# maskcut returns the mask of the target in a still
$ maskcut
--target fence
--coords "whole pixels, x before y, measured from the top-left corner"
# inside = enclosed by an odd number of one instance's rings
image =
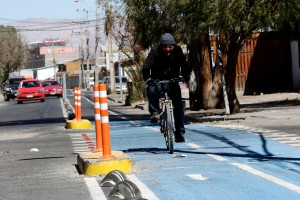
[[[286,35],[271,32],[273,33],[257,33],[252,35],[252,38],[248,39],[240,51],[238,57],[236,68],[236,91],[241,91],[245,94],[254,94],[292,91],[292,82],[290,40]],[[216,42],[214,38],[212,38],[213,55],[214,63],[216,60]]]

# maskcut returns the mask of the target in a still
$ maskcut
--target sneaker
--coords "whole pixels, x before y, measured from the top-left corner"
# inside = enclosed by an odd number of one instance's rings
[[[155,123],[159,120],[159,115],[152,115],[150,119],[150,122]]]
[[[182,132],[177,132],[179,133],[175,133],[175,142],[178,143],[185,142],[185,139]]]

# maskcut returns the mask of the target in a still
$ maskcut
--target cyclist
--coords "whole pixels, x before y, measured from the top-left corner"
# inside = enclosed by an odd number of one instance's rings
[[[154,123],[158,121],[159,117],[159,107],[160,89],[157,84],[153,84],[155,80],[169,80],[173,78],[179,78],[179,75],[183,77],[185,82],[189,81],[191,71],[181,48],[177,45],[173,36],[169,33],[164,33],[161,37],[159,45],[151,50],[146,59],[142,67],[143,78],[147,86],[147,93],[149,105],[149,111],[151,115],[150,121]],[[185,133],[184,122],[184,108],[182,100],[181,91],[180,87],[178,83],[170,83],[170,89],[168,94],[173,103],[174,108],[175,128],[175,142],[185,142],[185,139],[183,135]]]

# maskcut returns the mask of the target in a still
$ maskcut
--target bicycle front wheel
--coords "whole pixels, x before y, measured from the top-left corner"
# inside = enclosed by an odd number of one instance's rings
[[[165,124],[165,138],[167,149],[171,155],[174,151],[174,125],[173,121],[174,119],[173,114],[172,105],[167,103],[165,109],[165,114],[166,119]]]

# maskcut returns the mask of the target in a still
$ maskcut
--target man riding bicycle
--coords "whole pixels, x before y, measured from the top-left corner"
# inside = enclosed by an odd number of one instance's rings
[[[160,87],[156,84],[154,84],[154,80],[169,80],[173,78],[178,78],[181,76],[183,77],[185,82],[189,82],[190,73],[191,71],[181,47],[177,46],[174,37],[170,33],[166,33],[161,36],[161,39],[159,45],[151,50],[147,57],[146,61],[144,63],[142,68],[143,78],[147,86],[147,93],[149,105],[149,111],[151,115],[150,122],[157,122],[159,118],[160,111],[159,104],[159,99],[161,95]],[[173,103],[174,108],[175,126],[175,142],[185,142],[185,139],[183,135],[185,133],[184,122],[184,106],[182,101],[181,90],[179,85],[176,81],[176,83],[170,83],[170,86],[168,94]]]

